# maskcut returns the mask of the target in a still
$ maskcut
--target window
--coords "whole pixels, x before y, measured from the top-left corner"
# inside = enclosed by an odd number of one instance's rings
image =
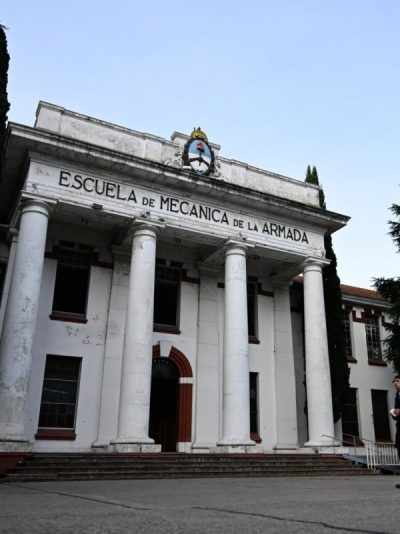
[[[91,260],[92,258],[90,253],[84,253],[72,250],[59,249],[58,254],[58,260],[53,302],[51,318],[65,318],[72,315],[76,318],[85,319],[86,315],[87,300],[89,285]]]
[[[371,390],[372,403],[373,411],[373,417],[375,436],[375,441],[391,441],[391,437],[388,411],[387,394],[387,390]]]
[[[343,314],[344,338],[345,348],[347,358],[350,359],[354,359],[352,349],[351,331],[350,328],[350,316],[349,312],[345,311],[344,310]]]
[[[47,355],[42,394],[38,428],[63,429],[68,429],[73,430],[75,427],[75,418],[77,403],[78,386],[81,362],[81,358]]]
[[[357,401],[357,389],[353,388],[349,388],[344,405],[342,411],[342,425],[343,445],[347,446],[360,445],[360,440],[354,439],[359,436],[358,410]]]
[[[248,334],[251,341],[256,341],[258,333],[257,324],[257,281],[250,280],[247,284],[247,296],[248,318]]]
[[[2,262],[0,262],[0,305],[1,303],[2,295],[4,282],[5,278],[7,264]]]
[[[178,316],[179,308],[180,286],[181,273],[180,269],[164,265],[156,264],[155,283],[154,306],[154,324],[161,329],[176,331],[179,326]]]
[[[251,372],[249,373],[250,391],[250,433],[251,439],[257,442],[261,442],[259,434],[258,409],[258,373]]]
[[[380,339],[378,317],[372,316],[367,316],[365,320],[366,338],[367,343],[368,359],[372,361],[377,360],[382,361],[382,355]]]

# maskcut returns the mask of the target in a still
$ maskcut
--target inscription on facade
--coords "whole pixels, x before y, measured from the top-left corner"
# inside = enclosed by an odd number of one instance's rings
[[[157,194],[99,178],[90,177],[61,170],[59,174],[58,185],[66,188],[121,201],[134,205],[152,208],[159,213],[171,213],[194,219],[206,221],[251,232],[268,235],[303,243],[309,243],[307,232],[297,228],[265,220],[261,221],[246,216],[242,217],[232,212],[208,205],[162,194]]]

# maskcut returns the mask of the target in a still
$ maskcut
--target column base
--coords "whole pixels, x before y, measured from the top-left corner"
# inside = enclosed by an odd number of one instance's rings
[[[0,438],[0,451],[5,452],[29,452],[33,449],[33,444],[29,440],[22,438]]]
[[[178,453],[191,453],[192,451],[191,445],[192,446],[191,442],[177,442],[176,449]]]
[[[154,439],[143,437],[145,438],[126,438],[116,439],[111,441],[108,447],[108,452],[133,453],[157,453],[161,452],[161,445],[154,443]]]

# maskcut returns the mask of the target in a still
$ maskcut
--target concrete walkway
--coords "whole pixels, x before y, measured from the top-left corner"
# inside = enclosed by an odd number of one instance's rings
[[[400,490],[395,488],[400,478],[392,476],[373,476],[369,477],[336,477],[212,479],[102,481],[22,483],[0,483],[0,532],[9,534],[30,533],[132,533],[137,534],[176,533],[280,533],[396,533],[400,532],[398,509]]]

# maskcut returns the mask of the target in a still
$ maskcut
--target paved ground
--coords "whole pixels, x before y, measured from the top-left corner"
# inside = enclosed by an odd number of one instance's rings
[[[391,476],[361,477],[262,478],[105,481],[0,484],[0,532],[9,534],[30,533],[119,533],[149,534],[214,533],[297,533],[400,533],[398,509],[400,490],[395,488],[400,478]]]

